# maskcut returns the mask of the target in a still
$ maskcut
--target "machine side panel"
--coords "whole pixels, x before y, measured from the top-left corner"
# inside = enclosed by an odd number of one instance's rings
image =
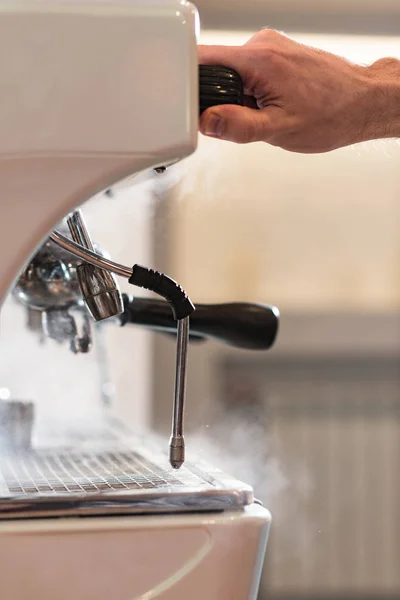
[[[73,208],[105,188],[139,171],[180,159],[194,151],[197,141],[198,101],[196,38],[197,13],[191,5],[174,0],[163,3],[149,1],[80,3],[46,2],[14,3],[0,2],[0,228],[0,304],[13,281],[38,245],[59,220]]]
[[[266,535],[270,522],[270,513],[255,504],[244,510],[219,514],[179,516],[115,518],[45,521],[0,524],[0,554],[2,558],[0,569],[1,589],[7,600],[28,600],[37,596],[44,600],[71,600],[103,600],[148,599],[172,600],[187,598],[195,600],[255,600],[258,584],[258,574],[255,566],[260,564],[264,556]],[[24,573],[24,577],[15,577],[16,572]]]

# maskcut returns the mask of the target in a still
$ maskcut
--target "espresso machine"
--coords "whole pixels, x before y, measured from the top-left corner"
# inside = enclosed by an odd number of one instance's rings
[[[113,261],[99,240],[93,240],[81,207],[90,198],[136,184],[138,176],[157,176],[196,150],[199,113],[215,103],[243,103],[243,90],[239,75],[222,66],[204,67],[197,62],[198,13],[192,4],[183,0],[36,0],[17,1],[0,0],[0,255],[0,303],[13,302],[25,315],[26,333],[39,344],[54,343],[80,358],[98,353],[102,331],[108,327],[121,327],[121,340],[128,327],[145,327],[176,338],[176,365],[171,437],[164,445],[147,433],[138,433],[109,413],[99,427],[58,432],[56,422],[51,435],[34,436],[36,398],[0,397],[0,596],[9,600],[116,600],[185,599],[233,600],[256,599],[271,515],[255,498],[252,487],[191,456],[189,443],[185,456],[184,419],[188,352],[192,343],[205,343],[209,337],[241,348],[268,350],[276,338],[279,312],[273,307],[239,302],[222,305],[197,305],[183,288],[168,275],[135,263],[124,265]],[[120,294],[119,277],[129,281],[133,294]],[[139,287],[151,291],[156,297],[140,297]]]

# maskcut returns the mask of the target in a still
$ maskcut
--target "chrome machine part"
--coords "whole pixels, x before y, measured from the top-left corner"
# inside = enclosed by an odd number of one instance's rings
[[[13,290],[13,297],[27,309],[27,328],[37,333],[42,344],[46,338],[51,338],[61,344],[66,342],[74,353],[85,353],[89,351],[92,344],[91,339],[90,322],[84,314],[85,310],[77,274],[81,261],[75,256],[48,239],[37,252],[20,276]],[[80,328],[78,322],[81,317],[83,319],[81,335],[78,332]],[[67,231],[64,225],[60,226]]]
[[[72,306],[82,306],[83,304],[76,272],[80,260],[74,255],[48,239],[33,257],[18,279],[13,291],[13,296],[24,306],[32,310],[45,311],[49,309],[68,309]]]
[[[91,265],[83,264],[81,258],[54,242],[49,238],[36,253],[18,280],[13,291],[14,298],[27,309],[27,328],[37,333],[42,344],[49,337],[61,344],[66,342],[74,353],[86,353],[91,349],[92,343],[91,327],[86,308],[88,308],[95,320],[99,320],[120,314],[123,308],[121,296],[116,282],[111,274],[101,269],[92,269]],[[90,245],[91,250],[98,253],[97,256],[103,256],[104,252],[92,243],[80,214],[71,219],[71,226],[74,233],[81,242]],[[68,235],[68,225],[64,221],[60,226],[60,231]]]
[[[73,311],[77,314],[72,314],[66,310],[53,310],[44,311],[42,314],[42,326],[45,336],[59,343],[69,342],[70,349],[74,354],[81,353],[85,353],[89,352],[92,346],[92,338],[89,317],[86,311]],[[82,321],[80,334],[79,331],[78,322]]]
[[[31,442],[34,419],[34,404],[31,402],[25,402],[13,400],[0,400],[0,446],[1,454],[5,455],[17,453],[29,450],[31,447]]]
[[[175,469],[179,469],[182,465],[185,459],[185,445],[183,431],[184,408],[186,392],[186,382],[189,332],[189,316],[178,321],[177,349],[176,360],[175,388],[173,409],[172,430],[169,447],[169,457],[171,466]]]
[[[121,314],[123,310],[122,298],[116,280],[110,272],[97,266],[85,262],[77,266],[77,276],[83,299],[88,309],[95,321],[100,321]],[[73,241],[94,253],[95,250],[90,235],[83,218],[81,211],[76,210],[69,217],[67,221]]]
[[[128,278],[130,283],[155,291],[164,297],[168,299],[178,325],[175,384],[172,431],[169,449],[170,464],[175,469],[180,469],[185,459],[185,449],[183,433],[184,403],[185,405],[187,360],[189,336],[189,315],[193,312],[194,308],[190,300],[182,288],[172,280],[163,274],[136,265],[131,269],[113,262],[100,256],[94,252],[91,243],[86,239],[85,234],[74,230],[82,226],[79,220],[79,212],[69,227],[76,242],[71,242],[68,238],[54,231],[51,235],[51,239],[65,249],[88,261],[96,268],[104,269]],[[81,244],[87,245],[92,247],[85,247]]]
[[[132,275],[133,269],[112,261],[102,256],[95,252],[83,247],[82,245],[71,240],[64,235],[57,231],[53,231],[50,235],[50,239],[56,244],[74,255],[89,263],[99,267],[119,276],[129,279]]]

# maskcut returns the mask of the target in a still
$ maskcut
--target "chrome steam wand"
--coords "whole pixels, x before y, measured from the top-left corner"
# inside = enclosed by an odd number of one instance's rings
[[[94,317],[106,318],[110,305],[114,310],[115,290],[108,278],[114,281],[111,272],[127,278],[130,284],[150,290],[163,297],[169,302],[178,328],[172,426],[172,431],[169,447],[169,458],[171,466],[175,469],[180,469],[185,459],[185,447],[183,431],[189,337],[189,316],[194,312],[194,306],[184,290],[175,281],[163,274],[135,264],[131,269],[101,256],[95,252],[80,211],[76,211],[68,218],[68,224],[74,241],[70,240],[58,232],[53,232],[50,237],[55,243],[88,263],[80,265],[77,269],[82,269],[79,280],[86,304]]]

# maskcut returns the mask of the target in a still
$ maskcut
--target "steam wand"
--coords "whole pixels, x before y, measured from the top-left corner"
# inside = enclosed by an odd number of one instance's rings
[[[169,458],[171,466],[175,469],[180,469],[185,459],[185,446],[183,432],[184,409],[186,390],[186,378],[189,335],[189,317],[195,309],[190,299],[181,286],[164,274],[138,265],[129,268],[109,260],[99,255],[91,249],[83,246],[54,231],[50,236],[53,242],[85,261],[101,269],[127,278],[130,284],[153,291],[167,300],[171,307],[174,318],[178,323],[174,401],[173,407],[172,430],[169,446]]]
[[[188,351],[189,329],[189,316],[178,321],[177,351],[176,360],[175,386],[172,425],[172,432],[169,444],[169,457],[171,466],[175,469],[179,469],[182,465],[185,459],[185,445],[183,433],[183,427],[184,405],[186,393],[186,379]]]
[[[164,274],[136,265],[135,264],[129,282],[134,285],[145,288],[157,293],[166,299],[171,306],[174,318],[177,322],[178,333],[177,337],[175,383],[172,425],[172,432],[169,445],[169,458],[171,466],[175,469],[180,469],[185,459],[185,446],[183,432],[184,404],[185,404],[187,363],[189,339],[189,317],[195,310],[191,301],[181,286]]]

